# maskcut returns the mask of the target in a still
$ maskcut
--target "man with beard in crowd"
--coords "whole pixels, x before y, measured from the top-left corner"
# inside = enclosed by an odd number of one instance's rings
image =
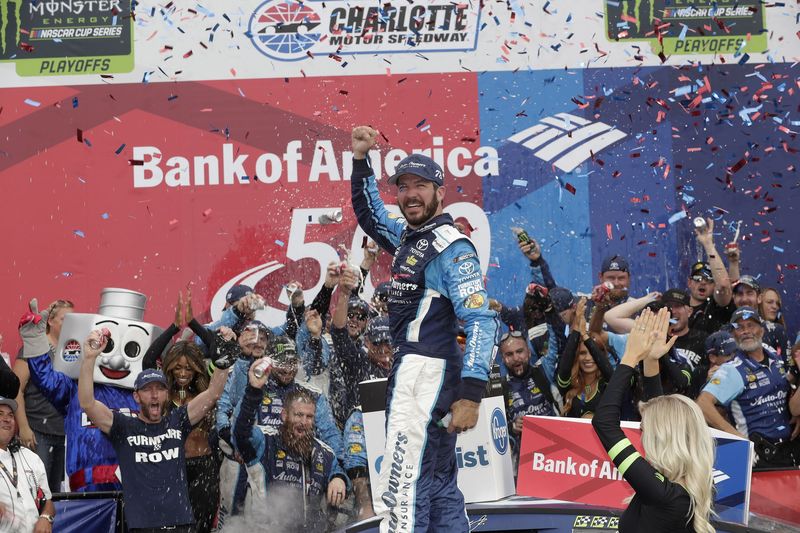
[[[182,406],[172,410],[168,415],[164,416],[166,404],[169,400],[166,377],[159,369],[144,369],[136,378],[133,396],[140,409],[136,417],[112,411],[94,397],[93,374],[97,358],[106,346],[107,337],[99,331],[92,331],[84,344],[78,387],[80,405],[92,423],[108,436],[117,454],[123,481],[123,493],[128,527],[131,533],[148,533],[163,529],[188,533],[194,531],[194,519],[189,501],[185,459],[185,443],[193,426],[199,423],[214,406],[221,395],[227,376],[227,369],[234,363],[232,358],[223,357],[214,361],[216,369],[207,389]]]
[[[722,365],[703,389],[697,401],[709,425],[718,429],[753,440],[758,460],[755,467],[788,467],[800,465],[800,440],[794,439],[791,415],[800,413],[800,397],[796,393],[789,404],[790,384],[782,359],[773,351],[762,344],[763,332],[762,320],[755,309],[750,307],[740,307],[733,315],[730,322],[734,326],[733,333],[738,345],[738,350],[731,361]],[[727,407],[735,424],[734,428],[716,409],[717,403]]]
[[[323,442],[315,438],[314,420],[317,400],[301,387],[288,394],[280,414],[281,424],[277,427],[269,426],[261,428],[254,425],[265,394],[263,390],[270,377],[269,369],[258,378],[254,370],[263,361],[257,360],[251,366],[248,373],[248,384],[235,424],[234,433],[239,452],[248,469],[249,486],[243,516],[232,518],[229,531],[239,531],[249,527],[254,531],[314,532],[326,530],[326,514],[321,503],[324,497],[331,506],[340,506],[347,494],[347,480],[333,451]]]
[[[515,475],[517,468],[523,417],[527,415],[550,416],[557,416],[560,409],[560,396],[557,389],[553,386],[540,362],[531,365],[531,351],[523,333],[518,331],[512,331],[501,336],[498,346],[508,373],[502,379],[503,392],[506,405],[506,417],[510,424],[510,436]]]
[[[378,491],[381,495],[376,511],[383,516],[381,531],[441,530],[464,532],[469,530],[463,496],[457,485],[456,434],[475,427],[496,345],[497,321],[495,312],[490,309],[476,250],[471,241],[454,227],[452,216],[442,213],[445,194],[443,170],[435,161],[421,154],[414,154],[400,161],[388,182],[397,186],[397,202],[403,215],[399,217],[387,211],[379,194],[374,174],[366,155],[375,145],[378,132],[364,125],[354,129],[352,134],[353,172],[351,179],[351,199],[360,225],[369,236],[394,256],[391,272],[392,284],[388,305],[395,356],[387,388],[388,404],[386,450]],[[467,336],[466,353],[461,351],[456,341],[458,320],[463,320]]]

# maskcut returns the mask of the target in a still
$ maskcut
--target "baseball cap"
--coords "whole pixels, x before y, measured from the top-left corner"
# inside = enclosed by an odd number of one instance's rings
[[[736,291],[739,286],[746,286],[751,288],[757,292],[760,292],[760,286],[754,277],[749,275],[742,275],[733,285],[733,290]]]
[[[0,405],[6,405],[10,407],[13,413],[14,412],[15,413],[17,409],[17,402],[13,399],[0,396]]]
[[[148,384],[156,382],[162,384],[166,389],[167,385],[167,381],[162,371],[155,369],[147,369],[140,372],[137,377],[134,384],[134,390],[137,391],[143,388]]]
[[[284,334],[276,337],[272,347],[272,351],[271,356],[276,363],[287,362],[292,362],[297,358],[296,345],[292,339]]]
[[[396,184],[399,177],[405,174],[412,174],[432,182],[438,186],[443,186],[443,182],[444,174],[441,167],[431,158],[422,154],[413,154],[400,161],[395,169],[395,173],[389,178],[388,183],[392,185]]]
[[[629,272],[629,266],[627,261],[624,257],[617,255],[607,257],[602,261],[601,268],[601,274],[610,271],[614,271]]]
[[[762,325],[763,324],[762,320],[757,311],[753,307],[747,306],[743,306],[736,309],[731,318],[729,323],[734,325],[740,320],[748,320],[748,319],[756,321],[758,324]]]
[[[731,356],[737,349],[737,343],[731,334],[726,331],[718,331],[706,337],[705,344],[705,348],[706,354],[712,354],[724,356]]]
[[[253,288],[243,284],[235,285],[229,289],[226,295],[226,302],[230,304],[234,304],[248,293],[253,292]]]
[[[700,281],[704,278],[709,280],[713,280],[712,272],[707,262],[702,261],[698,261],[692,265],[690,277],[696,281]]]
[[[374,295],[378,298],[382,300],[387,300],[391,286],[391,283],[387,281],[381,283],[375,288]]]
[[[684,291],[676,288],[671,288],[664,292],[661,297],[661,301],[667,305],[671,304],[686,305],[686,306],[690,305],[690,298],[688,294]]]
[[[357,311],[361,311],[366,314],[369,310],[369,304],[365,301],[360,298],[356,297],[351,297],[348,302],[348,312]]]
[[[548,292],[554,307],[557,312],[560,312],[570,308],[575,304],[575,298],[569,289],[562,287],[555,287]]]
[[[374,344],[387,342],[391,342],[390,324],[388,317],[379,317],[370,321],[366,330],[366,337]]]

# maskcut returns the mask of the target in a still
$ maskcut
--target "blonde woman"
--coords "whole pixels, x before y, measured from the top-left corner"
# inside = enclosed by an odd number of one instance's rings
[[[636,492],[619,521],[619,531],[713,533],[714,529],[710,523],[711,507],[713,500],[712,471],[714,456],[714,445],[699,407],[686,397],[677,394],[656,397],[640,406],[642,438],[646,461],[620,430],[620,406],[634,372],[640,361],[645,361],[645,371],[674,344],[675,336],[666,341],[669,328],[669,312],[663,307],[656,315],[646,309],[636,320],[629,336],[623,358],[607,387],[592,423],[603,445],[620,472]]]

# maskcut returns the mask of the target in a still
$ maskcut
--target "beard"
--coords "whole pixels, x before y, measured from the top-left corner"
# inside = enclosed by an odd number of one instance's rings
[[[755,337],[755,338],[742,341],[738,343],[739,348],[744,352],[748,353],[756,351],[761,348],[762,344],[763,337]]]
[[[309,460],[313,446],[314,435],[313,428],[303,432],[302,436],[298,436],[295,429],[295,424],[287,420],[280,428],[280,432],[281,438],[288,451],[293,455],[301,458],[305,461]]]
[[[440,205],[438,197],[434,194],[433,200],[429,204],[425,205],[422,214],[415,218],[409,216],[402,205],[400,207],[401,213],[409,224],[413,226],[419,226],[434,217]]]

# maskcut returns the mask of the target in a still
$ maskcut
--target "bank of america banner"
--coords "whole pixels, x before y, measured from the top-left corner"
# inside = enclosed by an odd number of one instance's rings
[[[604,255],[620,254],[631,262],[633,295],[683,285],[698,254],[690,223],[694,216],[714,218],[717,249],[738,237],[743,256],[743,272],[760,275],[760,283],[780,289],[787,317],[798,316],[798,261],[794,226],[800,201],[797,184],[798,74],[789,64],[729,64],[678,68],[669,66],[476,73],[408,74],[168,83],[119,83],[0,89],[0,176],[4,183],[3,250],[6,261],[0,292],[8,310],[23,310],[28,298],[72,298],[80,311],[90,310],[101,287],[116,286],[138,290],[152,297],[146,320],[168,324],[175,291],[193,283],[196,312],[210,318],[220,313],[226,289],[234,283],[249,283],[269,301],[260,316],[271,323],[282,322],[286,303],[283,286],[298,280],[314,297],[326,265],[347,250],[353,263],[359,264],[365,242],[350,208],[350,131],[355,124],[371,124],[381,131],[378,148],[371,156],[387,204],[395,203],[386,179],[403,156],[418,150],[436,159],[446,171],[446,210],[465,225],[475,243],[491,295],[511,305],[520,303],[528,280],[527,261],[520,255],[511,227],[523,227],[540,242],[558,283],[584,293],[592,289]],[[384,253],[366,283],[366,295],[388,276],[389,259]],[[339,224],[321,224],[319,215],[341,208],[345,216]],[[12,346],[17,335],[9,321],[1,332]]]

